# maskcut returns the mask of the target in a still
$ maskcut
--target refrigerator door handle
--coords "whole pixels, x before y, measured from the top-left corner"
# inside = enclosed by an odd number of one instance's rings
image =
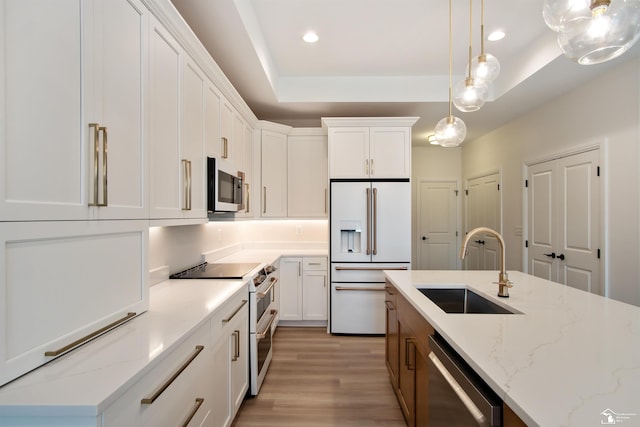
[[[371,244],[370,240],[371,230],[371,189],[367,187],[366,192],[366,221],[367,225],[366,230],[366,237],[367,241],[366,248],[366,255],[371,255]]]
[[[373,243],[373,252],[372,250],[373,255],[377,255],[377,188],[373,188]]]

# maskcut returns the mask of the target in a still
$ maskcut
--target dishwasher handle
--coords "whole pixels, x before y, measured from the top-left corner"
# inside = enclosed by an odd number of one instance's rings
[[[483,426],[494,427],[502,426],[502,403],[498,396],[483,383],[481,379],[475,379],[476,374],[462,362],[455,359],[461,359],[440,337],[431,335],[429,339],[430,352],[429,359],[454,390],[457,395],[476,419],[479,425]]]

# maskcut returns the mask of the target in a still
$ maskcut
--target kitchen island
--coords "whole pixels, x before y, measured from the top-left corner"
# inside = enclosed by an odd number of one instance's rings
[[[528,426],[584,426],[605,424],[611,421],[626,425],[640,425],[640,308],[517,272],[508,272],[515,285],[510,291],[510,298],[497,298],[497,271],[386,271],[387,278],[424,318]],[[417,289],[425,287],[467,287],[487,298],[518,313],[514,314],[447,314]]]

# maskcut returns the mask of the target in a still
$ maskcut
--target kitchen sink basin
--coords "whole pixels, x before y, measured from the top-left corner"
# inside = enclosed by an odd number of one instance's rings
[[[418,288],[418,290],[447,313],[463,313],[486,314],[514,314],[514,312],[501,306],[466,288]]]

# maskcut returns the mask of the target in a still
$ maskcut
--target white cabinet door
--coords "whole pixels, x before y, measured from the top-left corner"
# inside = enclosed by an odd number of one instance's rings
[[[466,199],[467,206],[466,213],[466,233],[477,227],[488,227],[500,232],[501,228],[500,224],[501,200],[499,188],[500,175],[496,173],[469,180],[467,184]],[[486,234],[480,234],[469,243],[468,252],[464,262],[465,268],[469,270],[497,270],[499,261],[499,243],[493,236]]]
[[[328,211],[328,174],[327,164],[328,160],[327,137],[322,135],[308,136],[290,136],[288,140],[288,189],[287,193],[288,203],[288,217],[313,217],[326,218]]]
[[[184,218],[207,218],[205,188],[204,134],[205,128],[205,96],[207,92],[207,80],[200,68],[189,58],[185,55],[183,70],[181,91],[182,111],[180,123],[181,133],[180,148],[181,184],[181,207]]]
[[[403,127],[374,127],[370,129],[369,170],[370,177],[375,178],[410,178],[411,174],[411,128]]]
[[[125,316],[130,312],[140,313],[148,309],[148,272],[147,268],[148,221],[56,221],[52,222],[0,222],[0,294],[4,296],[1,301],[0,336],[1,372],[0,383],[4,383],[56,357],[45,355],[45,352],[54,352]]]
[[[109,219],[142,218],[147,217],[145,160],[146,148],[143,136],[143,114],[144,78],[147,38],[146,10],[137,0],[91,1],[64,0],[59,2],[3,0],[0,5],[3,39],[1,76],[5,126],[0,133],[0,150],[4,153],[0,178],[0,219],[5,220]],[[95,132],[99,128],[98,152],[94,148]],[[96,192],[98,205],[107,203],[107,207],[91,208],[89,204],[96,204]]]
[[[145,137],[144,96],[146,92],[146,76],[148,48],[148,12],[139,0],[96,0],[86,3],[83,25],[87,47],[85,51],[85,82],[88,101],[84,131],[88,138],[89,163],[88,192],[90,203],[108,205],[97,209],[97,214],[100,219],[148,218],[147,177],[147,153]],[[90,124],[99,125],[99,149],[96,156],[94,136],[97,129]]]
[[[327,301],[328,297],[327,278],[327,271],[317,270],[305,271],[303,278],[303,312],[302,316],[303,320],[327,320]]]
[[[179,159],[180,151],[180,132],[179,121],[180,99],[180,72],[182,49],[160,23],[154,17],[151,21],[150,40],[149,88],[149,100],[150,180],[151,184],[150,193],[150,218],[179,218],[181,214],[181,167]]]
[[[280,283],[280,321],[295,320],[302,320],[303,293],[302,284],[302,258],[281,258],[280,263],[279,277]]]
[[[266,130],[262,130],[261,147],[261,166],[262,200],[261,217],[287,217],[287,211],[287,135],[272,131]]]
[[[369,178],[369,127],[345,127],[343,128],[329,128],[328,132],[329,156],[329,174],[330,178]]]
[[[204,98],[205,98],[204,137],[205,150],[206,156],[211,157],[218,158],[221,154],[220,131],[221,121],[220,123],[222,97],[218,90],[212,82],[207,79]]]

